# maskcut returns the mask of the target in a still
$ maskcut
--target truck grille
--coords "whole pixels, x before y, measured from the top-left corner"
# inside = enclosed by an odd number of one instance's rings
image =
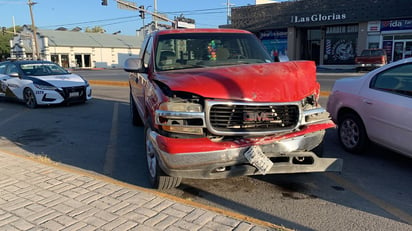
[[[246,132],[252,133],[255,132],[264,132],[273,131],[271,132],[283,131],[293,129],[298,125],[299,119],[299,106],[291,104],[249,104],[245,103],[237,104],[228,103],[228,104],[213,103],[210,108],[208,117],[209,119],[209,124],[214,131],[221,132],[239,133]]]

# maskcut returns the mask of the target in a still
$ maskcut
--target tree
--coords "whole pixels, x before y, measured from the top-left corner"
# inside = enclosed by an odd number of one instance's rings
[[[2,61],[9,57],[10,57],[10,41],[13,37],[13,28],[7,28],[6,27],[4,35],[3,33],[0,33],[0,60]],[[16,29],[16,33],[20,32],[22,28],[21,26],[17,26]]]
[[[99,26],[96,26],[92,28],[86,27],[85,32],[90,33],[102,33],[106,32],[106,30]]]

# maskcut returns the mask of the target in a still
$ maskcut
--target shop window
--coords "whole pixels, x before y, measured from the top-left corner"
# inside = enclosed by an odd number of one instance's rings
[[[374,43],[369,43],[368,46],[369,49],[379,48],[379,43],[373,42]]]

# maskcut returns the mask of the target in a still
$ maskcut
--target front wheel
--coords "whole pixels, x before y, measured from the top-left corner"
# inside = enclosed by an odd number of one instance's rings
[[[37,103],[35,95],[32,89],[28,88],[25,88],[23,93],[24,101],[27,107],[32,109],[37,107]]]
[[[338,134],[340,142],[343,146],[345,150],[354,153],[359,153],[363,152],[366,148],[369,141],[364,125],[360,117],[354,113],[346,113],[339,119],[338,126]]]
[[[160,167],[157,154],[152,142],[151,143],[150,135],[151,129],[146,127],[145,132],[145,145],[146,151],[147,167],[148,169],[150,182],[153,188],[160,190],[164,190],[177,187],[180,185],[182,178],[178,177],[172,177],[165,174]]]

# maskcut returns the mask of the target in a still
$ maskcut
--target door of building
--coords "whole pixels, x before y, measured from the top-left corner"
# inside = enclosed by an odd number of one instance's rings
[[[393,61],[395,61],[406,58],[412,57],[412,41],[395,41],[394,45],[393,56]]]
[[[317,28],[312,28],[314,29],[307,29],[306,32],[305,36],[303,36],[304,41],[303,46],[303,51],[302,58],[308,60],[313,60],[318,65],[320,61],[320,48],[321,34],[321,30]]]

